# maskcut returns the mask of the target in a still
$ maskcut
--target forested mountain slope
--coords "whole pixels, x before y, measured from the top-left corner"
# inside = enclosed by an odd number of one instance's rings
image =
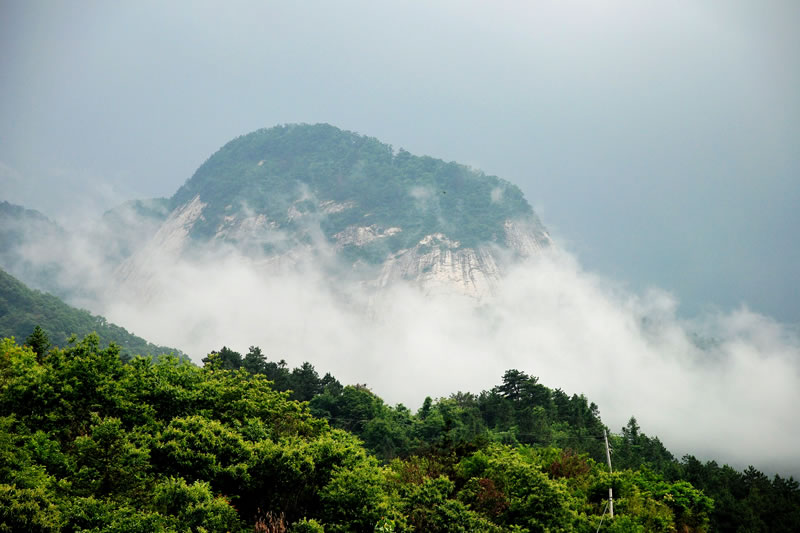
[[[56,259],[60,256],[65,258],[66,247],[60,248],[65,245],[67,233],[63,228],[40,212],[3,201],[0,204],[0,268],[23,280],[28,284],[63,297],[67,291],[59,280],[63,265]]]
[[[29,288],[5,271],[0,270],[0,337],[14,337],[22,343],[38,324],[48,332],[50,342],[57,346],[65,346],[70,336],[75,335],[82,337],[95,331],[104,345],[113,342],[121,347],[123,357],[127,358],[136,355],[156,355],[166,353],[181,354],[179,350],[155,345],[130,333],[124,328],[108,322],[105,318],[92,314],[85,310],[77,309],[68,305],[55,296]]]

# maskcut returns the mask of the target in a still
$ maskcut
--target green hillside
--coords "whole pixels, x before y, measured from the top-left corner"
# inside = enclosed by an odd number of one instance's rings
[[[63,266],[60,262],[52,259],[61,251],[59,247],[65,246],[68,235],[65,229],[39,212],[3,201],[0,205],[0,268],[23,280],[28,284],[63,297],[69,296],[71,291],[59,286],[58,282],[63,272]]]
[[[326,124],[280,126],[256,131],[229,142],[207,160],[171,199],[171,208],[182,206],[197,196],[206,204],[202,220],[193,227],[193,237],[206,238],[214,235],[228,217],[243,212],[264,213],[276,229],[301,232],[307,219],[318,220],[323,233],[330,239],[349,226],[401,227],[403,231],[381,241],[382,252],[393,252],[417,243],[425,235],[440,232],[465,247],[487,242],[504,243],[504,222],[509,219],[524,220],[541,230],[541,225],[520,190],[513,184],[453,162],[413,155],[372,138],[341,130]],[[365,254],[380,255],[381,250],[371,250],[368,245],[361,251]]]
[[[167,353],[181,354],[180,350],[155,345],[129,332],[124,328],[110,323],[104,318],[70,306],[52,295],[29,288],[5,271],[0,270],[0,337],[14,337],[22,343],[37,325],[41,326],[47,333],[52,344],[63,347],[72,334],[82,337],[95,331],[104,345],[113,342],[121,346],[123,358],[135,355],[157,355]]]

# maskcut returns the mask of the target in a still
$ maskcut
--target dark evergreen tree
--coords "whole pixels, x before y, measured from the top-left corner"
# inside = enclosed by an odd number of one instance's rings
[[[292,398],[299,401],[309,401],[315,396],[323,392],[323,386],[318,374],[313,366],[308,362],[304,362],[300,367],[293,370],[290,377],[290,387],[292,390]]]
[[[244,357],[242,361],[242,367],[254,374],[266,374],[267,364],[266,356],[262,352],[260,348],[256,346],[250,346],[248,352]]]
[[[342,393],[343,387],[341,383],[334,377],[330,373],[326,373],[324,377],[320,380],[320,384],[324,392],[330,393],[334,396],[338,396]]]
[[[524,372],[514,369],[510,369],[505,372],[502,379],[503,383],[493,389],[505,398],[515,402],[520,401],[523,395],[523,391],[528,383],[532,380],[534,385],[539,378],[531,378]]]
[[[288,391],[291,387],[291,373],[285,360],[281,359],[279,362],[267,361],[265,364],[265,374],[269,380],[273,382],[273,386],[276,390],[283,391]]]
[[[38,325],[36,325],[32,333],[26,338],[25,344],[32,348],[32,349],[40,360],[51,346],[47,333]]]
[[[243,360],[241,354],[223,345],[223,348],[217,352],[212,352],[207,357],[202,359],[202,362],[206,364],[213,362],[215,369],[228,370],[237,370],[242,367]]]

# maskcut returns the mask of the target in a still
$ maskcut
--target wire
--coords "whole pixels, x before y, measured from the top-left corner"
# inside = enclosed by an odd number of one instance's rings
[[[596,531],[596,533],[599,533],[600,529],[602,525],[605,514],[608,507],[608,501],[606,501],[606,505],[605,505],[603,513],[601,516],[601,520]]]

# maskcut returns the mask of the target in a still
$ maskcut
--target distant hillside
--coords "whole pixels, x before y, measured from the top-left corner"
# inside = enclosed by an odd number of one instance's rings
[[[59,283],[60,275],[63,269],[62,263],[54,259],[60,256],[63,257],[63,247],[66,247],[67,233],[62,227],[39,212],[3,201],[0,205],[0,268],[12,274],[27,284],[63,297],[68,296],[67,291]]]
[[[52,345],[64,346],[70,335],[74,334],[81,338],[90,332],[97,332],[103,345],[113,341],[121,346],[123,356],[142,355],[157,355],[165,353],[172,353],[183,355],[179,350],[152,344],[143,339],[132,334],[122,327],[110,323],[103,317],[93,315],[87,311],[74,308],[52,295],[31,289],[3,270],[0,270],[0,338],[13,336],[22,344],[37,324],[48,333]]]
[[[156,198],[141,200],[131,200],[105,212],[95,231],[102,240],[106,259],[115,264],[128,257],[154,235],[158,228],[166,219],[169,213],[169,200],[165,198]]]
[[[0,249],[4,249],[12,245],[18,245],[24,243],[24,235],[19,227],[11,224],[13,221],[22,222],[28,225],[28,231],[36,231],[59,232],[63,230],[54,222],[38,211],[26,208],[4,201],[0,203],[0,219],[3,223],[0,227]]]

